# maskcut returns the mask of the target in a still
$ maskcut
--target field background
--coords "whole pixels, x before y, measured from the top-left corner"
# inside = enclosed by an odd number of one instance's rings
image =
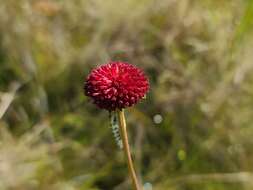
[[[154,190],[251,190],[253,186],[253,29],[253,0],[247,0],[70,0],[0,0],[0,190],[130,190],[131,186],[122,152],[116,147],[109,125],[108,112],[96,108],[83,94],[83,85],[85,78],[91,69],[110,60],[120,60],[127,61],[143,69],[150,79],[151,89],[146,99],[133,108],[127,110],[126,114],[131,145],[138,174],[143,183],[151,183]]]

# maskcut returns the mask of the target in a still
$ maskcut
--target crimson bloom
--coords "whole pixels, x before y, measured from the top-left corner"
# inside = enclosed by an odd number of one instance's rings
[[[91,97],[96,105],[100,108],[106,109],[112,111],[117,109],[121,109],[132,106],[145,96],[149,88],[149,83],[147,78],[142,70],[130,64],[123,62],[109,62],[91,71],[91,72],[88,76],[84,86],[85,95]]]

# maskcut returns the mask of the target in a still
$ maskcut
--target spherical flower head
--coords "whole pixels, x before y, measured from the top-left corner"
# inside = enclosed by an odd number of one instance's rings
[[[84,86],[85,95],[91,97],[96,105],[100,108],[106,109],[112,111],[117,109],[121,109],[132,106],[138,102],[144,97],[147,92],[149,88],[149,83],[147,78],[142,70],[130,64],[123,62],[110,62],[91,71],[91,72],[88,76]]]

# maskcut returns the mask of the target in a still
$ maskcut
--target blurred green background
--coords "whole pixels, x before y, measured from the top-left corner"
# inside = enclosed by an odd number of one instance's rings
[[[83,83],[91,69],[110,60],[120,60],[127,61],[143,69],[150,79],[151,89],[146,99],[133,108],[127,110],[126,114],[131,147],[138,174],[143,183],[151,183],[154,190],[251,190],[253,186],[253,33],[253,0],[120,0],[0,0],[0,190],[130,190],[131,186],[123,153],[117,147],[112,134],[107,111],[97,109],[83,94]]]

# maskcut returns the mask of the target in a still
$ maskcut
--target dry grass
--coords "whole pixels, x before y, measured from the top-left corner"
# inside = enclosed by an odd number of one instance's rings
[[[249,0],[245,1],[235,0],[231,1],[219,0],[164,0],[160,1],[150,0],[123,0],[119,2],[112,0],[7,0],[0,0],[0,116],[1,120],[0,171],[0,189],[53,189],[128,189],[129,182],[126,175],[126,169],[121,153],[117,151],[109,130],[108,114],[93,107],[83,95],[82,90],[83,79],[91,68],[111,59],[125,60],[144,68],[150,79],[152,88],[145,101],[127,113],[129,129],[132,137],[131,144],[136,152],[139,174],[145,182],[151,182],[156,190],[173,189],[201,189],[206,190],[251,189],[250,184],[244,182],[228,183],[207,178],[203,183],[196,182],[175,184],[170,181],[192,174],[205,175],[249,172],[253,169],[252,132],[253,74],[252,33],[253,3]],[[152,120],[155,114],[160,114],[164,120],[159,124],[155,124]],[[20,84],[20,88],[13,88],[13,84]],[[49,136],[43,133],[49,129]],[[45,127],[40,127],[47,121]]]

